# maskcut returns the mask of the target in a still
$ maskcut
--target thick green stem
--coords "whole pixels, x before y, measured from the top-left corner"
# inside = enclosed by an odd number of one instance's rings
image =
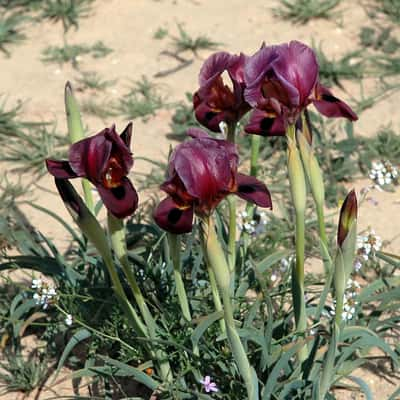
[[[332,260],[329,253],[328,241],[326,233],[325,220],[324,211],[322,205],[316,204],[318,224],[320,240],[321,255],[322,257],[324,268],[326,278],[327,277],[332,267]]]
[[[145,327],[140,319],[139,319],[142,326],[146,333],[146,336],[152,339],[157,339],[157,328],[153,317],[146,303],[128,259],[127,255],[125,231],[123,220],[116,218],[110,213],[108,213],[108,226],[112,244],[115,254],[121,266],[129,284],[132,293],[138,306],[146,325]],[[163,351],[159,350],[155,352],[152,350],[149,352],[154,353],[154,357],[159,361],[160,369],[160,374],[164,381],[172,381],[172,376],[171,369],[166,355]]]
[[[260,151],[261,136],[257,135],[251,135],[251,147],[250,168],[250,175],[255,177],[257,176],[258,166],[259,151]]]
[[[205,259],[207,265],[207,269],[209,277],[211,290],[214,304],[216,311],[223,311],[223,308],[215,276],[213,271],[207,258],[206,256]],[[219,321],[221,332],[224,333],[226,332],[226,327],[225,322],[222,318]]]
[[[181,253],[180,245],[181,243],[180,236],[175,234],[168,234],[168,240],[170,249],[170,253],[173,265],[176,288],[181,309],[183,316],[189,323],[192,319],[190,309],[185,288],[181,272],[181,258],[180,251]]]
[[[304,259],[305,237],[305,219],[306,197],[306,185],[303,167],[299,152],[296,145],[295,128],[292,124],[287,130],[288,150],[288,171],[290,187],[296,218],[295,224],[296,228],[295,243],[296,241],[296,262],[295,266],[292,270],[292,290],[296,330],[303,334],[307,327],[307,321],[304,294]],[[300,361],[304,361],[307,357],[307,349],[304,345],[300,350],[298,355]]]
[[[224,318],[226,325],[226,330],[231,349],[238,367],[247,389],[248,400],[259,400],[257,378],[254,369],[251,367],[244,348],[237,331],[235,325],[230,294],[230,278],[229,268],[222,248],[220,244],[211,218],[207,218],[202,221],[203,226],[202,235],[204,250],[211,267],[214,272],[217,283],[223,299]]]

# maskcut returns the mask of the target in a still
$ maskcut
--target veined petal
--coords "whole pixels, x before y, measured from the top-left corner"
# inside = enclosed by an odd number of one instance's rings
[[[100,183],[105,172],[111,154],[112,146],[112,142],[105,137],[105,130],[96,135],[82,140],[75,143],[70,147],[69,154],[69,162],[72,169],[78,176],[86,177],[94,183]]]
[[[161,201],[155,211],[153,216],[156,223],[163,229],[171,233],[178,234],[188,233],[192,231],[193,221],[193,207],[185,209],[179,208],[174,202],[171,198],[167,197],[167,198]]]
[[[132,214],[137,209],[138,205],[138,195],[130,180],[126,177],[122,177],[121,185],[114,188],[107,188],[101,185],[97,185],[96,187],[103,202],[105,206],[115,217],[120,218],[124,218]]]
[[[280,116],[275,117],[269,116],[267,112],[255,108],[250,117],[249,123],[244,128],[245,132],[252,134],[256,134],[264,136],[281,136],[285,135],[285,126],[284,117]]]
[[[122,161],[123,172],[126,176],[133,165],[133,160],[132,155],[129,148],[132,132],[132,123],[129,123],[121,135],[121,136],[117,133],[115,129],[115,124],[110,129],[106,129],[104,132],[105,138],[112,142],[112,150],[111,155]]]
[[[61,161],[49,159],[47,159],[46,162],[46,167],[50,174],[59,179],[69,179],[78,177],[78,176],[72,169],[68,161]]]
[[[228,123],[232,121],[236,121],[237,117],[233,113],[213,108],[209,106],[206,100],[201,100],[196,92],[193,98],[195,116],[199,123],[214,132],[219,132],[220,130],[219,125],[222,120]]]
[[[186,132],[187,135],[193,138],[211,138],[211,136],[204,130],[200,128],[194,127],[190,127],[192,128],[188,128]]]
[[[278,56],[273,62],[273,69],[276,75],[287,92],[293,106],[300,106],[305,104],[313,89],[317,81],[319,69],[315,53],[312,49],[304,44],[297,41],[292,41],[287,44],[283,44],[277,47],[276,51]]]
[[[254,177],[238,173],[237,176],[237,190],[235,193],[241,198],[245,200],[255,204],[259,206],[272,209],[272,203],[271,196],[265,184],[260,181]]]
[[[335,97],[329,89],[318,83],[317,84],[315,90],[315,95],[316,99],[312,101],[314,105],[320,113],[328,117],[344,117],[352,121],[356,121],[358,117],[353,111],[346,103]]]

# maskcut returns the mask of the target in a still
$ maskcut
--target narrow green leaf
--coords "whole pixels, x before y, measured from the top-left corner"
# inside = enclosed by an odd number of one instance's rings
[[[290,256],[293,252],[294,251],[288,250],[279,250],[269,255],[257,264],[256,267],[258,272],[261,273],[265,272],[266,270],[284,258],[286,258]]]
[[[192,343],[194,347],[197,346],[200,339],[208,328],[215,322],[222,318],[223,318],[223,311],[218,311],[208,315],[208,316],[203,318],[202,320],[194,330],[191,336]]]

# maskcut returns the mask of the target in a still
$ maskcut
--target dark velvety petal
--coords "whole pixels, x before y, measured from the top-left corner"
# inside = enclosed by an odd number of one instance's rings
[[[245,132],[252,134],[256,134],[264,136],[280,136],[285,135],[285,125],[283,116],[273,117],[269,116],[266,112],[261,110],[255,109],[250,117],[249,123],[244,128]]]
[[[242,174],[237,174],[237,189],[236,194],[241,198],[245,200],[255,204],[259,206],[272,209],[272,202],[270,194],[266,186],[262,182],[257,179],[253,177]]]
[[[311,94],[318,77],[318,65],[315,53],[312,49],[304,44],[297,41],[292,41],[288,44],[284,44],[277,47],[277,52],[279,56],[273,61],[273,70],[282,85],[287,92],[291,101],[291,105],[295,106],[304,105]]]
[[[202,88],[209,85],[216,77],[220,75],[231,66],[236,63],[239,58],[239,56],[229,54],[228,52],[217,52],[208,57],[201,68],[199,75],[199,82],[200,88]]]
[[[231,143],[224,140],[219,140],[208,138],[201,138],[183,143],[177,147],[171,157],[171,164],[178,175],[187,191],[190,195],[199,199],[202,203],[220,197],[220,193],[229,191],[234,183],[234,174],[237,168],[238,158],[236,147]]]
[[[193,138],[211,138],[209,134],[204,130],[200,128],[194,127],[190,127],[192,128],[188,128],[186,132],[187,135]]]
[[[133,165],[133,158],[130,149],[126,144],[130,142],[132,131],[132,123],[128,124],[123,133],[120,137],[115,129],[115,124],[111,128],[104,131],[106,139],[112,143],[112,150],[111,155],[122,161],[123,174],[126,175],[128,174]]]
[[[68,161],[60,161],[48,159],[46,161],[46,167],[50,174],[57,178],[62,179],[66,179],[75,178],[78,176],[72,169]]]
[[[130,149],[132,133],[132,129],[133,125],[131,121],[126,127],[122,133],[121,132],[120,136],[122,140],[125,144],[128,149]]]
[[[240,84],[244,84],[245,80],[244,79],[244,69],[247,62],[249,61],[250,57],[242,53],[240,53],[240,55],[235,57],[237,58],[231,64],[228,69],[228,72],[233,82],[236,83]]]
[[[261,89],[264,79],[271,69],[273,60],[277,57],[276,51],[276,46],[267,46],[263,45],[260,50],[248,59],[244,68],[244,76],[246,87],[244,93],[244,98],[251,106],[255,107],[263,96]]]
[[[120,218],[124,218],[132,214],[137,209],[138,205],[138,196],[136,191],[129,179],[123,176],[121,185],[110,189],[105,187],[101,185],[96,186],[100,196],[105,206],[115,217]]]
[[[70,147],[69,154],[69,160],[72,170],[79,176],[85,176],[94,183],[100,183],[107,167],[107,164],[109,160],[112,148],[112,142],[106,139],[105,130],[96,135],[82,140],[75,143]]]
[[[318,83],[315,90],[316,98],[313,103],[319,112],[324,115],[328,117],[343,117],[348,119],[352,121],[357,121],[358,117],[347,104],[334,96],[330,90]]]
[[[184,210],[178,208],[171,198],[168,197],[160,202],[153,215],[155,222],[163,229],[171,233],[178,234],[188,233],[192,231],[193,219],[193,208],[191,207]]]
[[[220,132],[219,124],[223,121],[227,122],[227,123],[235,121],[237,119],[236,115],[231,113],[227,111],[217,111],[209,106],[206,101],[198,101],[194,100],[195,116],[199,123],[206,127],[214,132]]]

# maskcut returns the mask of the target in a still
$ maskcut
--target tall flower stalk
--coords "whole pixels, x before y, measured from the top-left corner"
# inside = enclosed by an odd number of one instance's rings
[[[215,276],[217,284],[219,288],[223,302],[224,319],[226,326],[226,331],[232,352],[240,373],[244,381],[247,390],[248,400],[259,400],[257,378],[257,376],[253,367],[251,367],[245,350],[235,326],[230,292],[231,284],[231,277],[226,259],[216,233],[213,221],[211,217],[203,217],[201,221],[202,230],[201,235],[202,242],[205,253]]]

